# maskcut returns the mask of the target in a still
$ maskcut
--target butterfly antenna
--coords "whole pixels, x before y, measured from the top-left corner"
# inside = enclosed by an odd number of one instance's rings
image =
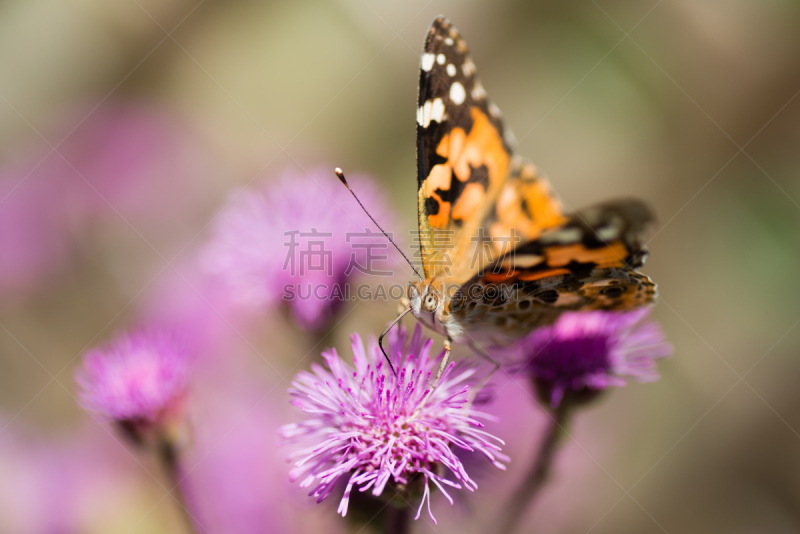
[[[395,378],[397,378],[397,373],[394,367],[390,358],[386,352],[383,346],[383,340],[388,333],[405,315],[411,311],[411,307],[409,307],[404,309],[387,327],[381,334],[378,341],[380,349],[392,372]]]
[[[345,185],[362,209],[388,240],[408,263],[418,278],[422,280],[423,278],[409,259],[381,226],[377,222],[368,211],[352,189],[350,187],[341,169],[337,167],[334,171],[341,182]]]

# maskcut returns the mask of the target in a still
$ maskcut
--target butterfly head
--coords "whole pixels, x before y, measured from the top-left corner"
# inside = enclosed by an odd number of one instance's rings
[[[446,301],[442,283],[438,280],[421,280],[409,282],[407,293],[408,303],[414,316],[422,323],[436,331],[442,333],[442,322],[447,314],[446,309]]]

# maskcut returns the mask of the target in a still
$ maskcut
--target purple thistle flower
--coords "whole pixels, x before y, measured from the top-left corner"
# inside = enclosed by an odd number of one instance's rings
[[[89,351],[84,358],[83,365],[76,375],[76,381],[82,390],[79,394],[79,402],[86,409],[104,416],[121,425],[123,429],[133,433],[131,437],[138,438],[140,430],[159,426],[167,423],[180,414],[187,386],[188,364],[187,354],[175,340],[163,333],[137,333],[122,336],[107,346]]]
[[[474,409],[468,402],[468,380],[476,371],[472,367],[454,376],[454,362],[447,367],[437,388],[424,403],[430,377],[436,371],[438,358],[430,358],[431,339],[424,339],[418,324],[407,346],[405,332],[398,328],[391,337],[388,350],[397,371],[397,379],[389,369],[375,340],[371,339],[366,351],[358,334],[351,336],[355,368],[348,366],[334,350],[322,353],[328,369],[316,364],[312,366],[313,373],[301,372],[295,378],[289,391],[294,405],[309,415],[302,423],[286,425],[279,430],[282,436],[292,441],[305,439],[318,441],[316,445],[296,450],[291,456],[295,463],[290,475],[291,480],[300,480],[301,487],[314,486],[309,494],[320,502],[329,495],[340,477],[350,475],[337,511],[343,516],[347,513],[350,493],[355,486],[362,492],[371,489],[374,496],[380,496],[390,482],[399,485],[421,484],[422,497],[415,519],[419,516],[425,503],[431,519],[436,522],[430,509],[431,481],[452,504],[453,500],[444,487],[476,489],[477,485],[469,476],[454,449],[481,452],[498,468],[504,469],[508,458],[499,451],[502,440],[480,429],[484,426],[477,419],[490,417]],[[441,467],[446,467],[455,480],[443,477]]]
[[[232,303],[242,308],[260,311],[266,307],[287,304],[293,319],[306,330],[315,331],[325,326],[346,298],[341,293],[344,282],[359,272],[350,259],[373,272],[386,272],[392,265],[387,242],[361,210],[345,187],[335,178],[332,169],[319,168],[307,174],[289,170],[279,181],[263,191],[249,190],[240,194],[216,222],[211,242],[205,248],[200,259],[203,265]],[[362,200],[379,220],[391,227],[392,217],[369,180],[355,176],[353,180]],[[364,234],[368,229],[372,236],[360,237],[353,234]],[[372,246],[371,254],[364,246]]]
[[[552,407],[557,407],[567,392],[576,392],[587,389],[597,391],[613,386],[625,386],[625,376],[641,382],[656,381],[659,376],[656,370],[654,359],[672,354],[672,346],[665,342],[663,333],[656,322],[643,322],[649,313],[649,309],[641,309],[630,312],[591,311],[563,313],[554,324],[537,329],[521,342],[520,347],[526,359],[526,369],[534,379],[538,389],[549,401]]]
[[[85,117],[66,138],[59,151],[69,163],[65,173],[71,181],[74,191],[82,197],[83,207],[87,212],[117,217],[119,212],[126,217],[143,217],[148,221],[164,222],[165,218],[179,217],[192,202],[204,175],[212,162],[209,151],[198,141],[178,115],[152,101],[129,99],[115,100],[111,99],[100,104],[88,103],[87,108],[78,107],[74,120]]]

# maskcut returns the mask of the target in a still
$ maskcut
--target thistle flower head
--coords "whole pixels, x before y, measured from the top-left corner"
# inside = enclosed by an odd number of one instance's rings
[[[314,365],[311,372],[301,372],[294,379],[290,392],[292,403],[308,414],[304,422],[282,426],[280,434],[292,441],[307,440],[314,443],[308,447],[295,450],[291,458],[295,460],[290,478],[311,489],[310,494],[320,501],[329,496],[340,477],[347,476],[348,480],[338,510],[343,516],[347,513],[349,497],[353,488],[380,496],[388,488],[422,489],[422,498],[416,515],[417,519],[426,502],[430,517],[436,522],[430,509],[431,481],[453,503],[444,486],[473,491],[478,485],[470,478],[455,451],[459,449],[483,454],[499,469],[508,458],[500,452],[501,440],[483,431],[479,419],[487,417],[468,403],[468,380],[475,372],[474,367],[457,373],[452,362],[446,369],[436,390],[425,400],[431,378],[438,366],[437,358],[430,358],[431,340],[424,339],[418,324],[407,345],[405,332],[398,328],[390,339],[388,352],[398,373],[393,375],[375,341],[371,340],[366,351],[358,334],[352,335],[353,367],[344,362],[334,350],[323,353],[327,366]]]
[[[142,332],[121,336],[107,346],[89,351],[84,358],[82,367],[75,376],[80,389],[79,400],[83,408],[97,413],[117,423],[153,426],[164,422],[178,411],[186,389],[188,366],[187,355],[175,340],[161,333]]]
[[[216,222],[212,239],[202,253],[202,265],[232,304],[242,309],[259,311],[271,306],[286,305],[294,321],[308,331],[319,330],[329,322],[345,299],[342,287],[351,276],[367,271],[384,273],[390,265],[388,247],[384,237],[380,235],[349,193],[334,177],[331,169],[316,169],[309,173],[289,171],[266,189],[242,191]],[[380,220],[391,222],[392,217],[369,180],[355,176],[362,200]]]
[[[564,313],[554,324],[537,329],[521,342],[522,353],[526,360],[526,368],[541,392],[548,396],[551,406],[557,407],[567,392],[585,390],[602,390],[612,386],[622,386],[626,384],[625,376],[641,382],[655,381],[659,378],[654,359],[670,355],[673,349],[664,339],[664,335],[657,323],[645,320],[649,312],[648,308],[629,312],[592,311]]]

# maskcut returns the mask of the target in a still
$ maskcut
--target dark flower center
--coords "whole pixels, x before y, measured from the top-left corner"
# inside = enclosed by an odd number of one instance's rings
[[[533,375],[540,379],[550,381],[568,382],[586,375],[596,374],[607,371],[610,367],[609,352],[609,337],[602,335],[589,335],[565,339],[554,338],[535,348],[529,366]]]

